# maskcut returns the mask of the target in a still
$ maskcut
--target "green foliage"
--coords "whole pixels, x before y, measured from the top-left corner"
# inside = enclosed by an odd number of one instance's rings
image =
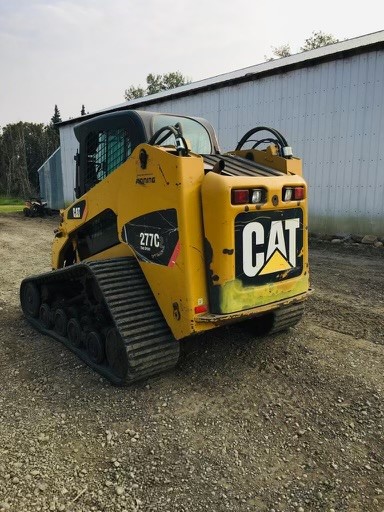
[[[321,31],[313,31],[311,37],[305,40],[304,45],[300,49],[301,52],[307,51],[339,42],[339,40],[331,34],[324,33]]]
[[[136,87],[132,85],[127,90],[126,88],[124,96],[127,101],[134,99],[140,98],[146,95],[146,91],[140,86]]]
[[[324,33],[321,31],[314,31],[310,37],[305,40],[304,45],[300,48],[300,52],[302,52],[314,49],[338,42],[340,41],[336,37],[331,34]],[[264,56],[266,61],[271,61],[277,58],[281,58],[289,56],[292,54],[291,51],[290,44],[286,43],[277,47],[271,47],[273,55],[272,57]]]
[[[61,115],[60,117],[60,112],[56,104],[54,108],[54,113],[51,119],[51,124],[52,128],[56,123],[62,122]]]
[[[284,44],[277,47],[272,47],[272,50],[274,57],[269,57],[269,58],[265,56],[265,59],[268,61],[274,60],[275,57],[282,58],[292,55],[291,54],[290,44],[286,43],[288,44]]]
[[[18,198],[2,196],[0,196],[0,206],[22,206],[24,205],[24,201],[22,199]]]
[[[159,74],[155,75],[151,73],[147,75],[146,81],[147,83],[147,87],[137,86],[139,87],[131,86],[125,90],[124,96],[126,100],[137,99],[149,95],[155,94],[159,92],[175,88],[192,82],[189,78],[185,77],[178,71],[172,72],[161,75]]]
[[[0,133],[0,193],[4,194],[8,197],[15,196],[26,198],[32,195],[38,195],[39,185],[38,175],[37,171],[47,158],[56,150],[59,145],[59,134],[53,126],[48,125],[24,122],[17,122],[19,123],[9,124],[4,127]]]

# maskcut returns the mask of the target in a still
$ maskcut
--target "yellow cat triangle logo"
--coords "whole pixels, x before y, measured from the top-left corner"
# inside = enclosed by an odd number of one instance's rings
[[[284,258],[280,251],[276,249],[271,256],[263,268],[258,275],[264,275],[282,271],[290,270],[292,267],[288,261]]]

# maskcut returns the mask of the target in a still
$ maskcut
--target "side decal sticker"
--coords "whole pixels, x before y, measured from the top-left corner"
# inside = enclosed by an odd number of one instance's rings
[[[180,250],[177,216],[176,209],[168,209],[151,212],[133,219],[124,226],[122,232],[122,240],[132,247],[141,260],[162,265],[170,266],[174,266]]]
[[[69,211],[68,209],[67,219],[73,220],[74,219],[78,220],[86,217],[86,200],[82,200],[70,207]]]

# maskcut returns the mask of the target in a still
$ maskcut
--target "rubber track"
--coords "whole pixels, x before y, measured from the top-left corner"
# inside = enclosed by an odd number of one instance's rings
[[[304,302],[300,302],[302,303],[297,303],[286,306],[279,309],[274,312],[274,319],[272,327],[268,334],[273,334],[279,332],[284,331],[294,326],[299,322],[303,315],[304,311]]]
[[[86,352],[71,345],[67,339],[59,335],[53,330],[45,329],[36,318],[26,316],[29,322],[41,332],[62,342],[88,365],[116,385],[121,385],[139,380],[172,368],[176,365],[179,355],[179,344],[173,336],[150,289],[138,263],[135,258],[119,258],[102,261],[85,262],[37,276],[33,276],[23,280],[21,287],[30,282],[40,286],[46,283],[57,283],[59,292],[60,283],[79,279],[88,274],[96,281],[112,319],[125,345],[128,361],[128,372],[126,378],[120,378],[111,371],[106,364],[99,365],[90,360]]]

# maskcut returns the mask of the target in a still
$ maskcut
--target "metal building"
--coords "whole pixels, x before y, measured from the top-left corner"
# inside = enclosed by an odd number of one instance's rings
[[[62,165],[61,150],[59,147],[44,164],[38,169],[40,189],[40,195],[42,199],[47,201],[50,208],[53,209],[59,209],[63,207],[64,201],[64,195]]]
[[[102,113],[135,108],[205,117],[215,127],[223,151],[232,149],[247,130],[260,124],[276,128],[283,133],[293,148],[294,154],[304,160],[304,174],[309,186],[310,230],[324,233],[371,233],[384,236],[384,50],[384,31],[367,35],[273,61],[264,63],[121,104],[83,117],[64,122],[60,125],[63,196],[65,204],[73,201],[74,175],[74,155],[78,146],[72,129],[75,123]]]

